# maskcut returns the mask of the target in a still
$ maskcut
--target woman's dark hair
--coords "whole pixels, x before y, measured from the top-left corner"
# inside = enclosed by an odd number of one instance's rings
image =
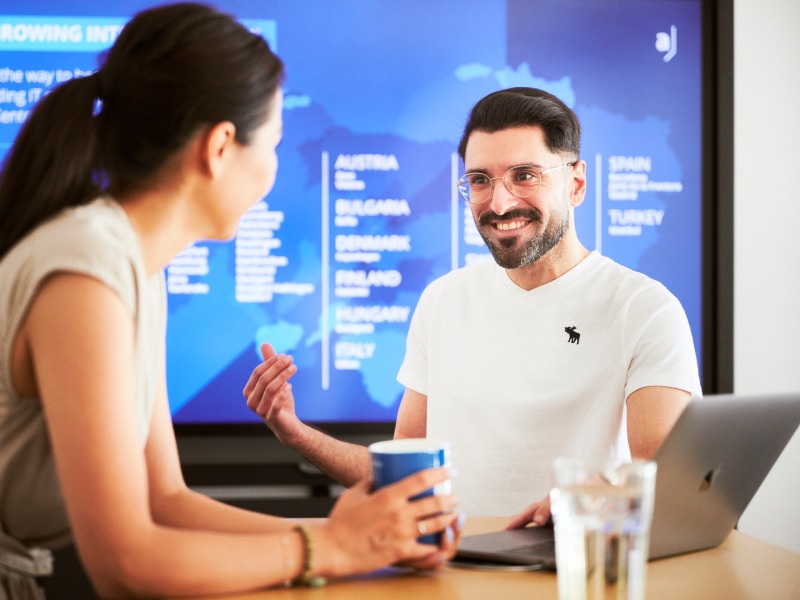
[[[549,151],[567,155],[576,161],[580,156],[580,144],[581,128],[578,118],[568,106],[554,95],[537,88],[517,87],[494,92],[484,97],[471,109],[458,149],[463,162],[469,136],[474,130],[492,133],[510,128],[538,126],[543,130],[546,145]]]
[[[205,126],[228,120],[236,126],[236,141],[248,145],[253,131],[265,122],[271,100],[283,81],[283,65],[262,37],[249,31],[230,16],[202,4],[180,3],[139,12],[123,29],[113,47],[101,59],[102,67],[92,76],[70,80],[55,88],[37,104],[19,133],[9,153],[0,176],[0,259],[28,232],[63,208],[87,203],[102,193],[121,195],[149,184],[169,158]]]

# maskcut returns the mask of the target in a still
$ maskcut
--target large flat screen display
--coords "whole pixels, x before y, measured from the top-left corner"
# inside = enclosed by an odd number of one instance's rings
[[[171,411],[175,424],[236,424],[257,422],[240,393],[258,359],[262,341],[292,355],[300,371],[293,379],[298,415],[314,423],[393,422],[403,390],[394,378],[404,354],[407,329],[422,288],[444,273],[490,257],[454,184],[464,168],[455,151],[469,108],[486,93],[512,86],[535,86],[555,94],[575,110],[583,125],[582,158],[588,163],[588,196],[575,213],[578,236],[584,245],[664,283],[682,302],[692,327],[698,357],[703,357],[703,28],[701,0],[381,0],[221,0],[215,4],[264,36],[286,63],[284,137],[279,150],[279,170],[275,189],[244,216],[234,241],[201,243],[185,249],[165,270],[169,296],[167,369]],[[4,3],[0,20],[0,153],[4,155],[32,106],[57,83],[95,71],[99,54],[111,44],[129,17],[154,2],[81,0]],[[489,340],[475,352],[493,352],[499,341]]]

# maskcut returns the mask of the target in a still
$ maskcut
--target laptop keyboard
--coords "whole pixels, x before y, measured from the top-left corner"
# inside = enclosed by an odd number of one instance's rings
[[[554,555],[555,551],[555,541],[542,542],[542,543],[523,545],[503,551],[507,554],[512,554],[526,556],[543,556]]]

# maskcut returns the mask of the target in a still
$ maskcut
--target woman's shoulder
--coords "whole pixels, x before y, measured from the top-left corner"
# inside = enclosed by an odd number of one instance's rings
[[[87,250],[93,253],[103,249],[110,252],[119,251],[128,254],[135,248],[133,231],[125,213],[118,203],[108,198],[98,198],[90,203],[66,209],[44,223],[31,234],[35,246],[41,246],[43,241],[47,241],[46,246],[57,245],[62,252]]]
[[[45,278],[56,272],[69,272],[82,274],[98,279],[121,294],[125,298],[132,298],[135,294],[137,266],[140,260],[138,242],[125,213],[117,202],[106,198],[101,198],[84,205],[66,209],[39,226],[15,246],[3,260],[4,274],[13,278],[20,289],[35,290]]]

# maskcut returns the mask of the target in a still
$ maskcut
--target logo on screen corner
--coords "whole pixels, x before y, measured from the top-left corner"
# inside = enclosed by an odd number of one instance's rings
[[[669,62],[677,53],[677,26],[671,25],[669,33],[665,32],[660,32],[656,34],[656,39],[655,46],[658,51],[664,53],[663,60],[665,62]]]

